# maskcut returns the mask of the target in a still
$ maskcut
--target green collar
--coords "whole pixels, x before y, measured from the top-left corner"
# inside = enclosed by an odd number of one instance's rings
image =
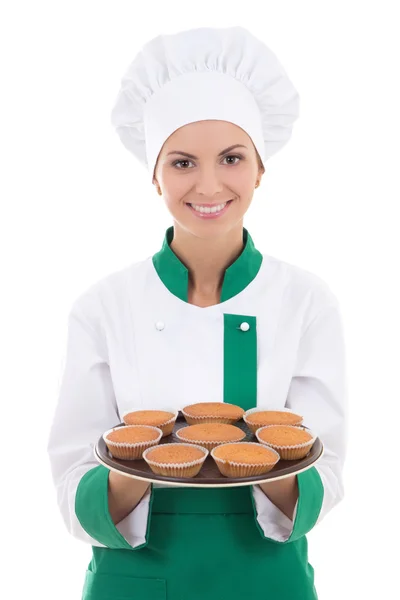
[[[221,294],[221,302],[228,300],[244,290],[256,276],[260,268],[263,258],[262,254],[255,248],[253,241],[247,229],[243,228],[243,237],[244,247],[242,252],[236,260],[226,269]],[[174,234],[174,227],[172,226],[167,229],[161,250],[155,254],[152,258],[154,266],[161,280],[171,293],[187,303],[188,299],[188,270],[173,251],[170,247]]]

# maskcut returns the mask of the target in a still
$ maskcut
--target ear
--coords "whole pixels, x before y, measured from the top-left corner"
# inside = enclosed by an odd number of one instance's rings
[[[259,187],[262,179],[262,177],[265,171],[265,169],[263,168],[261,169],[260,167],[258,174],[255,186],[257,188]]]

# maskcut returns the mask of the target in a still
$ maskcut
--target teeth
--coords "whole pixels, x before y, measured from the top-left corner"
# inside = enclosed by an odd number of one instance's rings
[[[209,207],[204,207],[198,206],[191,204],[192,207],[198,212],[210,214],[208,213],[215,213],[220,211],[226,206],[227,202],[211,208]]]

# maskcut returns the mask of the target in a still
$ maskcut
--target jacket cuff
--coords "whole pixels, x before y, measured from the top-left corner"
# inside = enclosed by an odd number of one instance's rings
[[[274,517],[272,509],[268,509],[269,517],[268,521],[262,522],[262,512],[260,501],[258,505],[260,513],[258,513],[256,501],[252,493],[253,506],[255,513],[257,525],[262,537],[269,540],[274,543],[288,543],[297,540],[305,535],[313,528],[317,521],[321,510],[324,494],[324,490],[321,478],[316,468],[313,467],[297,475],[299,495],[297,503],[294,512],[294,520],[293,522],[276,507],[275,518],[274,522],[270,519]],[[263,494],[262,490],[257,491]]]
[[[79,482],[75,499],[75,513],[82,527],[91,537],[107,547],[113,549],[137,549],[145,546],[148,531],[149,519],[144,521],[147,526],[144,536],[142,529],[134,532],[134,527],[138,525],[139,518],[149,514],[153,495],[149,492],[142,506],[140,502],[131,513],[116,526],[112,520],[108,506],[108,480],[110,471],[101,464],[86,473]],[[127,537],[122,536],[121,531],[125,533]]]
[[[147,538],[148,522],[150,514],[150,507],[152,500],[152,491],[150,486],[136,507],[122,520],[116,525],[117,529],[134,549],[139,548],[147,544]]]
[[[297,502],[294,511],[293,519],[288,518],[263,492],[258,485],[254,485],[252,490],[254,506],[259,528],[261,528],[264,537],[280,542],[288,541],[293,529],[293,522],[297,507]]]

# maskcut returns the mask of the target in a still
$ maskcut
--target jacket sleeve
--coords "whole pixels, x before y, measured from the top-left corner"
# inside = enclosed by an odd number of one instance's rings
[[[108,482],[109,470],[98,463],[94,455],[95,444],[102,434],[120,422],[106,352],[106,347],[96,320],[87,318],[76,301],[69,315],[67,348],[58,400],[49,436],[47,449],[60,512],[68,530],[74,537],[95,546],[131,549],[141,547],[145,541],[149,500],[151,495],[147,493],[131,513],[115,527],[108,510]]]
[[[258,525],[263,536],[275,542],[285,543],[297,540],[308,532],[327,515],[330,511],[344,496],[342,473],[345,457],[347,437],[347,387],[346,354],[342,322],[339,306],[335,297],[331,298],[330,303],[319,311],[307,326],[300,340],[295,371],[292,378],[286,402],[286,407],[303,416],[305,425],[322,441],[324,448],[323,456],[313,467],[297,475],[299,496],[292,520],[287,518],[265,495],[257,485],[253,487],[253,502],[255,511],[258,517]]]

